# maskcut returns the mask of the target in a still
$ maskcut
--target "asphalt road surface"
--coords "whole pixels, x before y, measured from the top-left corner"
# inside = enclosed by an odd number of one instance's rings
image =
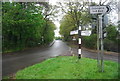
[[[108,60],[118,62],[120,63],[118,59],[118,54],[114,53],[115,52],[111,53],[109,51],[106,55],[105,52],[103,56],[104,60]],[[97,59],[97,53],[96,52],[92,52],[83,48],[81,52],[82,53],[82,57],[90,58],[95,59]],[[72,48],[72,50],[73,50],[76,55],[77,53],[77,49],[76,48]]]
[[[48,58],[62,55],[71,55],[70,48],[71,47],[67,46],[67,44],[59,40],[56,40],[54,44],[50,47],[44,48],[38,48],[40,47],[36,48],[30,49],[24,51],[18,52],[8,55],[3,55],[2,64],[3,62],[3,69],[2,67],[3,71],[2,69],[3,76],[7,76],[15,73],[21,69],[25,68],[26,67],[40,62]],[[95,59],[97,58],[97,54],[95,53],[84,50],[82,50],[82,53],[83,57],[93,58]],[[105,55],[104,59],[105,58],[107,60],[119,61],[118,60],[118,56]],[[77,53],[77,50],[76,51]]]
[[[30,49],[25,51],[19,52],[15,54],[11,55],[6,55],[2,57],[2,62],[3,68],[2,66],[3,71],[2,69],[2,74],[3,76],[7,76],[16,72],[19,70],[31,65],[38,63],[44,60],[45,59],[52,57],[58,56],[64,54],[65,54],[69,51],[69,47],[63,42],[59,40],[57,40],[51,47],[45,48],[38,48]]]

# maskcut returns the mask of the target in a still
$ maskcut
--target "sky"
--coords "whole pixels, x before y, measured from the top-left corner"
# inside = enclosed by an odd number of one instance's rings
[[[111,12],[108,14],[108,20],[109,24],[110,22],[115,24],[116,26],[118,19],[118,12],[114,10],[116,9],[112,8]],[[59,30],[60,25],[59,21],[54,21],[55,26],[56,24],[57,29],[55,31],[55,37],[62,36],[59,34],[60,28]],[[65,1],[67,0],[49,0],[49,3],[53,5],[56,5],[56,2],[60,2]],[[101,0],[101,2],[107,1],[105,2],[108,3],[110,1],[119,1],[117,0],[106,0],[108,1],[104,0]],[[94,2],[99,3],[100,0],[91,0]],[[61,19],[63,17],[62,13],[58,18],[59,19]],[[83,0],[86,1],[92,1],[90,0]],[[80,0],[76,0],[78,1]]]
[[[120,0],[119,0],[118,5],[118,21],[120,21]]]

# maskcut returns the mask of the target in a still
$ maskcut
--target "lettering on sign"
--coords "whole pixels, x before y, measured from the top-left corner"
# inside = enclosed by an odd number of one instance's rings
[[[93,14],[104,14],[110,12],[111,9],[110,6],[92,6],[88,7],[90,8],[90,13]]]

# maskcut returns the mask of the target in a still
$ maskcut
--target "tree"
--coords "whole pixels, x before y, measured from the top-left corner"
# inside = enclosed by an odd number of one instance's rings
[[[48,37],[44,40],[48,42],[44,42],[42,41],[43,37],[43,34],[47,32],[45,30],[46,26],[46,19],[45,19],[43,14],[42,13],[42,6],[36,6],[36,3],[32,2],[34,3],[31,3],[27,2],[29,3],[21,2],[17,3],[13,2],[12,3],[6,2],[5,3],[4,2],[2,6],[3,8],[2,17],[3,21],[2,19],[3,27],[3,52],[5,52],[9,50],[15,51],[23,49],[27,47],[31,47],[38,46],[38,42],[40,44],[51,42],[52,39],[53,41],[54,33],[54,28],[55,26],[50,24],[53,24],[52,20],[49,24],[49,21],[47,20],[48,21],[47,26],[48,28],[46,29],[47,31]]]
[[[55,24],[52,22],[55,18],[57,16],[58,10],[57,10],[57,6],[56,5],[50,5],[48,2],[38,2],[37,4],[39,4],[39,6],[42,6],[42,9],[43,9],[42,15],[43,14],[44,17],[44,20],[45,20],[45,25],[44,25],[44,29],[43,30],[44,30],[44,33],[42,35],[44,39],[44,42],[47,43],[51,42],[51,40],[53,40],[54,37],[53,36],[54,36],[54,33],[53,33],[55,29]],[[50,38],[50,37],[52,37]],[[49,33],[49,34],[48,34]],[[53,36],[52,35],[53,35]],[[47,38],[48,37],[48,38]],[[52,39],[51,39],[52,38]]]
[[[70,31],[73,30],[77,30],[79,26],[81,26],[83,30],[83,26],[89,23],[91,23],[91,16],[87,10],[89,8],[86,7],[88,3],[83,1],[76,2],[72,1],[68,1],[70,2],[63,3],[59,3],[59,6],[63,12],[63,14],[64,12],[66,16],[64,16],[64,18],[62,20],[61,24],[61,28],[60,33],[65,35],[66,32],[66,37],[64,36],[66,39],[69,38]],[[64,25],[69,25],[65,27]],[[66,31],[64,32],[61,31]],[[64,23],[66,24],[63,24]]]
[[[71,17],[70,15],[66,15],[62,18],[60,28],[60,34],[64,36],[65,40],[70,40],[68,39],[70,35],[70,31],[73,30],[75,30],[76,29],[75,22]]]
[[[53,41],[54,37],[54,31],[56,28],[55,24],[50,20],[47,22],[47,28],[44,32],[44,41],[45,43],[49,43]]]

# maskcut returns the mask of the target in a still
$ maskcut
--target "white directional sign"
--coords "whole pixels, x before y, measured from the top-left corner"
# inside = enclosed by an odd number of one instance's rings
[[[87,31],[81,31],[81,35],[84,36],[90,36],[92,32],[89,30],[85,30]]]
[[[81,35],[84,36],[90,36],[91,34],[91,30],[84,30],[86,31],[81,31]],[[78,34],[78,30],[73,30],[75,31],[71,31],[70,34],[71,35],[73,35]]]
[[[70,34],[71,35],[73,35],[78,34],[78,30],[73,30],[75,31],[71,31]]]
[[[110,6],[90,6],[90,13],[93,14],[102,14],[109,13],[111,10]]]

